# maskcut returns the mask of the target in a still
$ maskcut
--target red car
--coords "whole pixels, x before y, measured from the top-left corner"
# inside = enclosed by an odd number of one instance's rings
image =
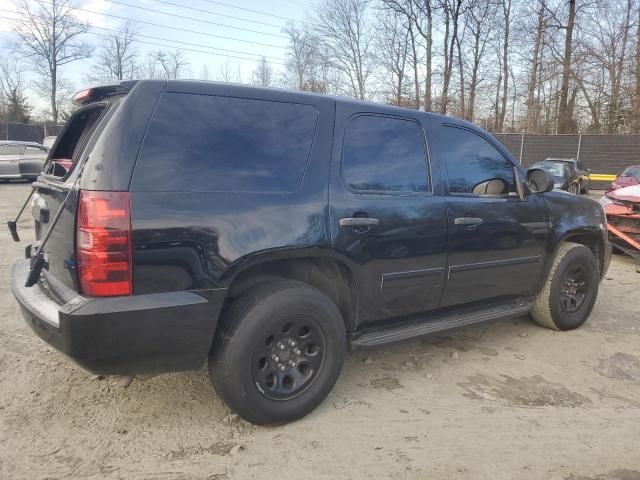
[[[611,185],[608,191],[616,190],[620,188],[636,185],[640,184],[640,165],[633,165],[626,168],[616,179]]]

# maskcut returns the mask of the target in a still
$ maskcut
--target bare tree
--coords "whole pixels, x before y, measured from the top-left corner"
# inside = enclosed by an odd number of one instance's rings
[[[222,64],[220,66],[219,71],[218,80],[229,83],[240,83],[241,79],[239,64],[234,68],[229,60],[227,60]]]
[[[538,83],[539,61],[543,37],[546,26],[546,19],[545,15],[546,9],[546,0],[538,0],[537,21],[535,32],[532,58],[527,91],[527,114],[525,126],[526,130],[531,131],[535,130],[538,117],[537,114],[538,106],[535,97],[536,90]]]
[[[507,107],[508,89],[510,68],[509,61],[509,48],[510,32],[511,16],[512,0],[502,0],[501,5],[502,3],[503,22],[502,26],[503,30],[502,59],[502,91],[501,104],[495,128],[495,132],[500,132],[504,129],[504,124]]]
[[[137,75],[137,54],[134,44],[136,40],[137,31],[133,23],[127,22],[117,31],[107,35],[104,41],[101,45],[96,66],[101,80],[108,81],[118,81],[132,79]]]
[[[375,49],[377,62],[380,67],[379,71],[381,82],[385,87],[385,101],[395,105],[405,105],[407,81],[406,67],[409,55],[410,31],[402,22],[403,18],[396,11],[382,11],[378,21]]]
[[[159,50],[151,53],[150,55],[159,67],[165,79],[178,79],[183,77],[186,73],[189,63],[182,50],[177,49],[172,51],[165,51]]]
[[[463,0],[440,0],[440,7],[443,12],[445,20],[444,46],[443,51],[444,62],[442,91],[440,105],[440,113],[446,114],[449,102],[449,88],[453,70],[454,56],[454,50],[458,37],[458,32],[459,22]]]
[[[87,31],[88,25],[80,22],[72,15],[69,0],[18,0],[16,4],[19,16],[14,25],[14,30],[19,39],[17,50],[31,61],[40,77],[38,84],[39,88],[48,94],[52,118],[54,122],[58,121],[60,103],[59,92],[62,81],[59,70],[63,66],[75,61],[86,58],[90,55],[91,50],[87,43],[81,41],[81,36]]]
[[[0,92],[2,100],[2,107],[0,112],[0,116],[4,121],[11,122],[28,123],[30,119],[30,115],[32,108],[28,103],[25,95],[24,74],[25,70],[23,64],[18,60],[7,57],[0,58]]]
[[[558,133],[569,133],[572,129],[572,118],[569,114],[569,106],[568,102],[569,90],[569,83],[571,71],[571,62],[573,50],[573,36],[576,14],[576,0],[568,0],[568,14],[566,26],[561,26],[565,31],[565,35],[564,52],[562,64],[562,81],[560,89],[560,99],[558,115]]]
[[[425,54],[424,102],[423,106],[425,111],[429,111],[433,110],[432,101],[433,77],[433,15],[434,11],[433,0],[381,0],[386,7],[404,15],[408,20],[412,34],[411,39],[412,53],[414,64],[414,78],[416,92],[418,91],[417,66],[417,61],[418,57],[417,52],[415,31],[421,36],[424,42]],[[420,99],[417,93],[415,98]]]
[[[349,86],[348,89],[356,98],[363,99],[367,98],[367,81],[372,71],[372,53],[370,49],[372,36],[367,17],[367,0],[326,0],[316,8],[316,18],[315,23],[318,36],[322,39],[327,49],[328,59],[332,66],[345,77]]]
[[[274,75],[273,70],[271,65],[264,56],[260,60],[257,67],[253,70],[252,75],[252,84],[267,87],[273,86],[274,82]]]

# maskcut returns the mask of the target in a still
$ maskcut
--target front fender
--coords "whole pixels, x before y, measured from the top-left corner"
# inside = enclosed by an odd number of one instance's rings
[[[550,232],[547,248],[547,257],[544,270],[545,274],[541,281],[543,285],[549,273],[559,246],[566,241],[574,241],[585,245],[593,251],[599,263],[601,277],[605,273],[608,266],[608,254],[609,248],[605,214],[601,204],[589,198],[557,191],[552,191],[543,195],[548,213]]]

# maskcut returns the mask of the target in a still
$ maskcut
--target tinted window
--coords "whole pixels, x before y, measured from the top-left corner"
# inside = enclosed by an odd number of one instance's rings
[[[308,159],[314,135],[318,111],[313,106],[247,99],[172,93],[167,93],[162,96],[148,130],[134,176],[134,188],[139,190],[176,191],[231,191],[282,192],[293,191],[301,182]]]
[[[470,131],[459,128],[446,126],[442,129],[443,137],[443,147],[445,154],[449,188],[450,193],[482,193],[505,194],[514,191],[514,180],[513,165],[498,150],[482,137]],[[491,183],[493,190],[485,192],[484,187],[490,180],[499,180]],[[499,183],[505,187],[501,191],[494,189]]]
[[[413,121],[377,116],[358,116],[351,119],[346,130],[343,149],[342,172],[343,178],[352,189],[362,191],[419,192],[424,192],[428,190],[425,147],[421,127]]]

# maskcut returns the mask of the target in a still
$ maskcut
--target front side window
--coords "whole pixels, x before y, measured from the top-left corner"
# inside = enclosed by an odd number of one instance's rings
[[[240,98],[177,93],[164,93],[149,126],[136,167],[132,187],[139,191],[232,192],[292,192],[301,184],[315,134],[318,110],[310,105]]]
[[[344,139],[342,163],[342,175],[349,188],[358,191],[381,192],[402,192],[406,193],[425,192],[429,190],[425,144],[422,129],[416,122],[390,117],[367,115],[361,115],[352,118],[348,123]]]
[[[479,135],[469,130],[446,125],[442,130],[443,136],[443,148],[445,152],[446,169],[448,178],[449,192],[453,194],[506,195],[515,191],[513,164],[507,159],[490,143]]]

